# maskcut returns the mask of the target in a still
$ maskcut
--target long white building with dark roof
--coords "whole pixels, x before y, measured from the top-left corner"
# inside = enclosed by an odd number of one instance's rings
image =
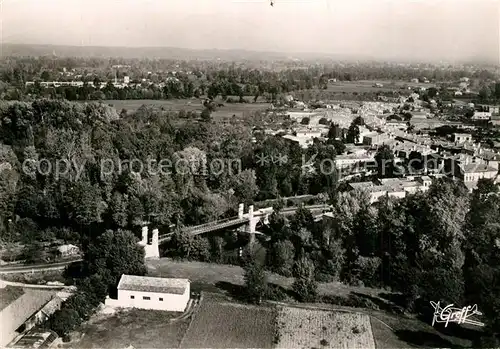
[[[135,308],[170,311],[183,312],[186,308],[190,298],[190,283],[188,279],[168,278],[126,275],[122,275],[117,288],[118,292],[118,296],[117,300],[106,298],[106,305],[124,308]]]

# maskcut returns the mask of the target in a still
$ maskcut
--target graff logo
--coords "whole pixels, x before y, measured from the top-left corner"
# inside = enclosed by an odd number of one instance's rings
[[[3,162],[5,163],[0,163],[0,173],[4,171],[5,170],[11,170],[12,168],[11,164],[7,162]]]
[[[484,326],[484,323],[478,321],[470,320],[469,317],[476,315],[482,315],[482,313],[477,310],[477,305],[460,308],[453,307],[453,303],[443,308],[440,307],[440,302],[434,303],[436,302],[431,301],[430,304],[435,309],[432,325],[433,327],[435,323],[445,323],[445,327],[447,327],[448,323],[453,322],[460,324],[465,324],[463,323],[479,326]]]

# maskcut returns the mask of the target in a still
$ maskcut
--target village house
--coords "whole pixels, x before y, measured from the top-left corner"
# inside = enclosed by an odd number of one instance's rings
[[[300,147],[305,149],[309,147],[309,146],[313,144],[315,138],[322,139],[322,136],[328,132],[328,129],[316,128],[299,128],[301,129],[294,130],[292,134],[286,134],[281,137],[292,142],[298,143]]]
[[[453,133],[453,141],[456,143],[461,143],[470,142],[472,141],[472,137],[471,134],[461,133]]]
[[[408,194],[414,194],[420,191],[427,191],[432,183],[431,177],[426,176],[415,178],[410,177],[405,179],[393,178],[382,179],[375,182],[368,182],[350,183],[349,185],[352,190],[361,190],[367,192],[370,196],[370,203],[375,203],[383,197],[404,198]]]
[[[429,145],[423,145],[415,143],[409,142],[398,143],[398,144],[394,146],[393,150],[396,157],[403,158],[409,161],[411,152],[418,154],[420,158],[426,156],[435,152]]]
[[[323,136],[325,130],[317,128],[319,129],[300,129],[294,130],[295,137],[296,136],[300,138],[311,138],[309,139],[319,138]]]
[[[475,111],[473,116],[470,118],[473,120],[488,120],[491,118],[492,114],[491,112],[483,111]]]
[[[429,118],[425,119],[421,118],[413,118],[410,120],[410,124],[414,129],[415,130],[422,130],[426,129],[430,130],[435,129],[444,125],[445,125],[445,122],[439,119],[435,118]]]
[[[374,157],[373,155],[361,154],[346,154],[344,155],[337,155],[335,158],[335,164],[338,169],[349,167],[356,165],[362,165],[369,162],[374,161]]]
[[[124,273],[121,277],[117,287],[118,293],[117,300],[106,297],[106,305],[124,308],[136,308],[158,310],[177,312],[183,312],[186,308],[190,298],[190,283],[188,279],[170,278],[164,278],[141,276],[125,275]]]
[[[345,150],[345,154],[349,155],[352,154],[357,154],[355,155],[361,156],[366,155],[370,153],[369,149],[370,148],[365,146],[352,144],[347,143],[349,144],[345,144],[346,149]]]
[[[384,126],[384,129],[389,131],[400,130],[406,130],[407,128],[407,122],[403,121],[393,120],[389,120],[391,121],[387,121]]]
[[[429,115],[430,114],[426,111],[413,111],[412,113],[411,111],[412,117],[412,119],[427,119],[427,118]]]
[[[22,295],[6,306],[4,309],[0,310],[0,347],[5,347],[11,342],[20,338],[35,326],[41,324],[49,318],[55,311],[59,309],[63,301],[69,297],[70,293],[64,292],[56,292],[47,290],[29,289],[25,289]]]
[[[382,145],[391,139],[390,135],[388,133],[370,132],[372,133],[365,134],[362,141],[364,145],[373,146]]]
[[[380,185],[376,185],[376,184],[370,181],[367,182],[349,183],[350,188],[354,190],[360,190],[366,192],[370,195],[370,203],[373,203],[377,201],[382,197],[388,195],[387,190],[384,186]]]
[[[291,142],[297,143],[301,148],[305,149],[309,147],[309,146],[313,144],[313,138],[307,137],[299,137],[295,135],[294,135],[286,134],[288,135],[284,135],[281,137]]]
[[[403,192],[406,194],[401,197],[403,197],[407,194],[414,194],[420,191],[426,192],[432,183],[431,177],[426,176],[425,176],[415,178],[413,177],[408,177],[404,179],[396,178],[391,178],[379,179],[378,182],[381,185],[387,188],[388,193],[399,193]],[[400,196],[399,194],[393,195],[394,196]]]
[[[492,168],[495,168],[498,172],[499,168],[500,158],[500,154],[492,150],[479,148],[479,149],[475,154],[478,158],[482,159],[486,165]]]
[[[487,107],[488,111],[492,113],[492,115],[500,115],[500,106],[489,106]]]
[[[500,153],[492,149],[485,148],[481,147],[481,143],[477,143],[472,145],[464,144],[461,150],[461,153],[470,155],[479,159],[484,163],[490,167],[494,168],[498,170],[500,161]]]
[[[488,165],[486,161],[480,158],[471,156],[466,154],[458,154],[460,155],[445,158],[445,173],[450,177],[462,180],[471,193],[477,186],[478,180],[484,178],[497,180],[498,170],[499,169]]]
[[[469,190],[470,192],[477,187],[477,182],[483,178],[492,179],[496,180],[498,174],[498,170],[489,166],[485,164],[479,163],[466,163],[458,165],[458,170],[456,173],[456,177],[462,180]]]
[[[57,248],[58,254],[62,257],[66,257],[75,256],[79,254],[80,252],[79,248],[77,246],[70,244],[65,244],[67,245],[62,245]]]
[[[500,126],[500,115],[492,115],[492,117],[491,117],[489,122],[492,126],[496,127]]]

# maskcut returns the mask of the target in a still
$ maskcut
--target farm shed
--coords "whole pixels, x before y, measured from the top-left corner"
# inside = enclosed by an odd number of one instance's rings
[[[105,303],[111,306],[127,308],[137,308],[180,312],[184,311],[188,303],[190,296],[190,283],[188,279],[168,278],[163,278],[127,275],[123,274],[117,287],[118,293],[118,300],[107,298]]]

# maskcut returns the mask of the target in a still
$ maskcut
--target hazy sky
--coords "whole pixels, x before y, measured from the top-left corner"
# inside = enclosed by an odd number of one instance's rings
[[[379,58],[449,59],[486,59],[499,61],[500,49],[500,0],[274,0],[274,7],[269,6],[269,0],[1,0],[1,30],[2,42],[23,43],[106,46],[164,46],[190,48],[246,49],[262,51],[316,52]]]

